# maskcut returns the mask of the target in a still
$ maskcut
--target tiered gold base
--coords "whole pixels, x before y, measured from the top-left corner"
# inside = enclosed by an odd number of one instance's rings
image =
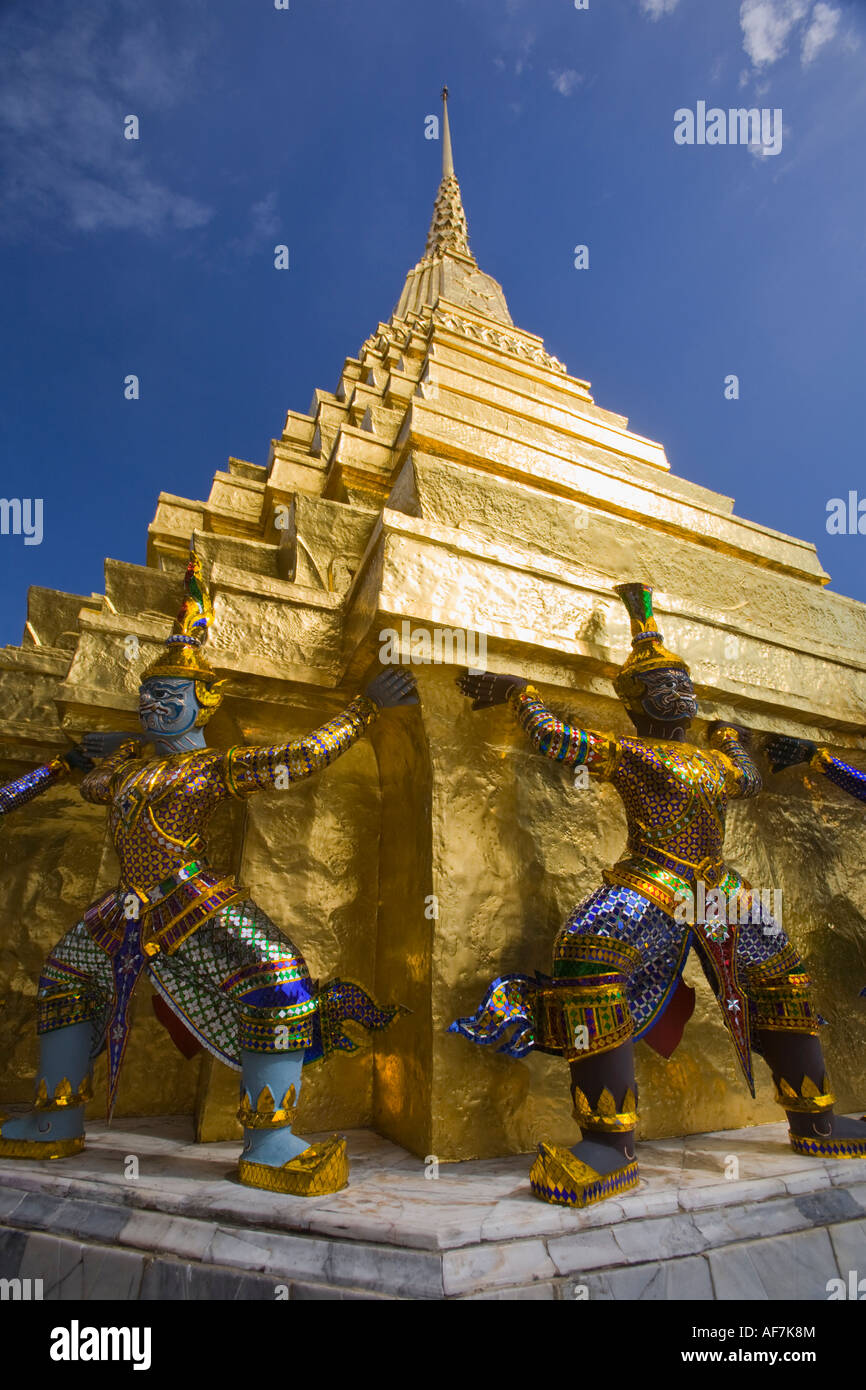
[[[258,1163],[241,1158],[239,1162],[239,1180],[245,1185],[296,1196],[315,1197],[337,1192],[348,1185],[349,1167],[346,1140],[334,1135],[330,1140],[315,1143],[281,1168]]]
[[[570,1150],[540,1142],[538,1149],[538,1155],[530,1171],[530,1182],[533,1194],[540,1199],[553,1204],[582,1208],[636,1188],[639,1182],[638,1164],[634,1160],[611,1174],[601,1175],[574,1155]]]

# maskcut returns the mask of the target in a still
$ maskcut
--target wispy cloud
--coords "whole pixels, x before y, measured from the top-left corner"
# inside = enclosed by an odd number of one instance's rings
[[[741,0],[740,20],[743,37],[743,47],[756,70],[767,67],[778,61],[788,50],[791,40],[796,36],[800,38],[802,64],[807,67],[826,46],[840,34],[841,10],[822,0],[813,5],[813,0]]]
[[[11,0],[0,19],[0,139],[4,152],[0,189],[0,231],[8,238],[29,236],[38,228],[52,231],[134,230],[150,236],[202,226],[211,219],[211,209],[185,191],[171,187],[163,174],[154,172],[145,142],[124,139],[124,117],[138,114],[145,137],[148,115],[173,109],[190,96],[206,43],[207,25],[173,26],[171,14],[156,21],[130,0],[80,0],[74,8],[37,14],[21,0]]]
[[[759,68],[776,62],[786,51],[792,31],[807,15],[809,8],[809,0],[743,0],[740,11],[740,19],[743,36],[743,46],[754,67]]]
[[[568,97],[584,80],[583,76],[572,69],[551,70],[550,77],[554,90],[563,96]]]
[[[818,54],[837,34],[842,12],[821,1],[816,4],[802,42],[801,58],[804,66],[810,64]]]
[[[657,20],[668,14],[672,13],[678,6],[680,0],[640,0],[641,11],[653,20]]]
[[[277,209],[277,192],[273,190],[251,206],[249,213],[249,225],[245,236],[232,240],[231,247],[245,255],[253,255],[271,251],[273,247],[273,240],[279,233],[281,224]]]

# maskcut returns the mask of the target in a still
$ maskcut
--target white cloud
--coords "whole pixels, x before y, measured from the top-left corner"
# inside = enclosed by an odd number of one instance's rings
[[[776,62],[786,50],[793,29],[808,14],[810,0],[742,0],[740,11],[740,21],[743,34],[743,47],[756,68]]]
[[[1,231],[12,238],[30,235],[36,226],[48,227],[54,234],[67,231],[134,230],[151,236],[200,226],[211,220],[211,210],[189,193],[172,188],[163,173],[154,174],[146,140],[148,117],[176,106],[189,97],[206,39],[207,25],[186,25],[172,33],[175,16],[167,11],[160,22],[142,17],[140,7],[129,0],[82,0],[64,14],[43,17],[19,0],[6,7],[0,21],[0,135],[4,148],[4,171],[0,177]],[[132,113],[141,118],[141,141],[124,139],[124,118]]]
[[[801,57],[804,66],[810,64],[825,45],[833,39],[838,30],[841,12],[820,0],[815,6],[807,29],[803,39]]]
[[[660,19],[663,15],[671,13],[677,8],[680,0],[640,0],[640,4],[642,12],[654,20]]]
[[[573,69],[551,70],[550,75],[553,88],[561,95],[567,97],[583,82],[584,78]]]
[[[243,237],[232,239],[230,246],[244,255],[259,255],[271,249],[273,241],[280,231],[281,222],[277,209],[277,192],[273,190],[249,208],[249,228]]]
[[[280,223],[276,208],[277,200],[277,191],[272,191],[258,202],[252,205],[250,215],[253,233],[258,236],[269,237],[277,234]]]

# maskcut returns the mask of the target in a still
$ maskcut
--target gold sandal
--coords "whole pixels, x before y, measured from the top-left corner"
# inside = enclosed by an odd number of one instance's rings
[[[638,1166],[635,1159],[608,1175],[601,1175],[567,1149],[540,1142],[537,1156],[529,1175],[533,1194],[539,1199],[554,1204],[582,1208],[637,1187],[639,1182]]]
[[[335,1135],[331,1139],[314,1143],[296,1157],[280,1167],[257,1163],[241,1158],[239,1162],[239,1181],[245,1185],[296,1196],[312,1197],[321,1196],[336,1192],[347,1186],[349,1173],[348,1153],[345,1139]]]

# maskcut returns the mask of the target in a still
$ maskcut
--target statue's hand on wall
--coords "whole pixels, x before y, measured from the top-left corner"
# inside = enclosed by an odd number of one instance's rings
[[[81,746],[85,755],[93,761],[101,759],[113,753],[124,743],[130,741],[134,736],[127,732],[111,731],[99,731],[84,734],[81,741]]]
[[[529,683],[526,679],[518,676],[503,674],[499,675],[489,672],[478,674],[467,673],[455,679],[457,686],[461,693],[473,700],[472,709],[478,710],[505,703],[512,689],[522,689]]]
[[[816,752],[816,745],[810,741],[786,736],[773,736],[766,746],[766,753],[770,760],[772,772],[777,773],[788,767],[802,763],[809,762]]]
[[[412,705],[417,704],[419,700],[415,678],[402,667],[382,667],[379,673],[365,688],[364,694],[383,708]]]
[[[63,753],[63,760],[68,764],[70,768],[85,771],[92,769],[94,765],[94,760],[84,749],[80,744],[75,744]]]

